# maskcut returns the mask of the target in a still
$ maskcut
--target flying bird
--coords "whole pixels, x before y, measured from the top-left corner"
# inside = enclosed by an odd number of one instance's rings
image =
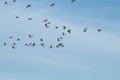
[[[16,18],[19,18],[19,16],[16,16]]]
[[[4,41],[3,45],[6,46],[7,45]]]
[[[33,38],[33,35],[31,34],[27,35],[30,37],[28,38]]]
[[[48,20],[49,19],[45,19],[44,21],[43,19],[43,22],[47,22]]]
[[[66,26],[62,26],[62,27],[64,31],[67,27]]]
[[[15,49],[17,47],[14,45],[12,45],[12,49]]]
[[[32,18],[28,18],[28,20],[32,20]]]
[[[71,3],[75,2],[77,0],[71,0]]]
[[[13,0],[13,2],[16,2],[16,0]]]
[[[53,3],[49,6],[51,7],[55,6],[55,3]]]
[[[7,2],[8,1],[4,2],[4,5],[8,4],[7,3]]]
[[[32,7],[31,4],[29,4],[25,7],[27,8]]]
[[[97,29],[98,32],[101,32],[102,30],[102,28]]]
[[[69,32],[67,33],[71,33],[71,29],[67,30]]]
[[[87,32],[88,28],[89,27],[87,27],[83,29],[83,32]]]
[[[50,45],[50,48],[52,48],[52,45]]]

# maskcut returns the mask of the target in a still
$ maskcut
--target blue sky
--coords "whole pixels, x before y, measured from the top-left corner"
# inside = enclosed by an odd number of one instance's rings
[[[5,0],[0,0],[0,57],[0,80],[120,80],[120,26],[120,22],[119,24],[120,18],[120,1],[118,0],[76,0],[76,2],[71,4],[69,0],[19,0],[15,3],[12,2],[12,0],[8,0],[8,5],[3,5]],[[61,29],[57,30],[52,30],[54,25],[60,26],[65,25],[70,29],[72,29],[72,33],[70,35],[66,35],[63,41],[66,47],[58,49],[55,48],[51,49],[47,46],[44,48],[39,46],[39,38],[44,37],[48,43],[55,44],[55,40],[57,36],[61,33]],[[43,25],[42,20],[46,19],[47,17],[52,24],[50,29],[45,29]],[[35,47],[31,48],[32,47],[24,47],[24,43],[28,41],[32,41],[38,43]],[[11,45],[19,36],[21,39],[21,41],[17,43],[17,47],[15,50],[11,49]],[[83,30],[84,26],[88,26],[88,32],[84,33]],[[33,34],[33,39],[27,39],[28,34]],[[96,29],[102,26],[102,32],[97,32]],[[25,6],[30,3],[32,7],[27,9],[26,10]],[[49,7],[52,2],[56,3],[55,7]],[[31,22],[26,19],[31,16],[33,19]],[[12,35],[14,37],[11,41],[8,37]],[[7,46],[2,46],[3,42],[7,42]],[[14,18],[17,16],[21,17],[18,19]]]

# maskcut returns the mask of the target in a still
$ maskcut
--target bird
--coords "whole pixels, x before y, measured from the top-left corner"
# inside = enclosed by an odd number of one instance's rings
[[[98,32],[101,32],[102,30],[102,28],[97,29]]]
[[[45,47],[45,43],[41,43],[41,46],[44,47]]]
[[[32,43],[31,45],[32,47],[35,46],[35,43]]]
[[[47,22],[49,20],[47,19],[46,19],[41,22]]]
[[[33,38],[33,35],[31,34],[27,35],[30,37],[28,38]]]
[[[5,1],[4,4],[5,5],[9,2]]]
[[[41,37],[40,41],[42,42],[43,40]]]
[[[6,46],[7,45],[4,41],[3,45]]]
[[[55,29],[58,29],[58,26],[55,26]]]
[[[16,2],[16,0],[13,0],[13,2]]]
[[[71,0],[71,3],[75,2],[77,0]]]
[[[46,23],[45,22],[45,27],[48,28],[49,28],[48,24]]]
[[[71,29],[67,30],[69,32],[67,33],[71,33]]]
[[[83,30],[83,32],[87,32],[88,28],[89,27],[85,27]]]
[[[65,36],[65,33],[63,31],[62,36]]]
[[[12,36],[8,37],[11,39],[14,37]]]
[[[15,49],[17,47],[14,45],[12,45],[12,49]]]
[[[55,6],[55,3],[53,3],[49,6],[51,7]]]
[[[28,18],[28,20],[32,20],[32,18]]]
[[[19,18],[19,16],[16,16],[16,18]]]
[[[63,37],[60,37],[60,39],[63,39]]]
[[[52,45],[50,45],[50,48],[52,48]]]
[[[51,24],[51,22],[47,22],[46,24]]]
[[[66,26],[62,26],[63,30],[67,29],[66,28]]]
[[[58,37],[57,39],[58,43],[60,40]]]
[[[19,37],[18,39],[17,37],[17,41],[20,41]]]
[[[32,7],[31,4],[29,4],[25,7],[27,8]]]
[[[16,45],[16,43],[13,43],[13,45]]]

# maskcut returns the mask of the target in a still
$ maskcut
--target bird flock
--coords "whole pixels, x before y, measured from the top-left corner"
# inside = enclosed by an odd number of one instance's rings
[[[56,45],[54,45],[51,43],[46,43],[46,40],[43,38],[39,38],[39,45],[39,46],[44,47],[49,46],[49,48],[54,48],[52,47],[57,48],[63,48],[64,46],[63,40],[66,34],[71,34],[72,30],[66,26],[64,25],[62,26],[54,26],[55,31],[56,30],[60,28],[62,29],[62,32],[59,37],[56,38],[56,43],[57,41]],[[44,28],[48,29],[51,28],[50,25],[51,23],[52,25],[51,20],[50,22],[48,18],[45,19],[41,21],[44,25]],[[37,43],[33,42],[26,42],[25,41],[24,46],[29,47],[33,47],[37,45],[38,45]],[[16,38],[15,43],[14,41],[11,46],[12,49],[16,49],[16,47],[19,41],[20,43],[21,39],[22,38]],[[34,35],[32,34],[28,34],[27,37],[29,39],[33,39],[34,37]],[[55,1],[54,3],[52,3],[48,6],[50,7],[54,7],[56,5]],[[28,4],[24,7],[27,8],[29,8],[34,7],[30,4]],[[83,30],[83,32],[87,32],[88,28],[89,27],[84,27]],[[1,43],[4,45],[2,46],[6,46],[9,44],[6,42]],[[100,32],[102,31],[102,28],[98,28],[97,31]],[[7,38],[11,39],[15,38],[14,36],[10,36]],[[69,2],[73,3],[77,1],[76,0],[72,0]],[[8,1],[6,1],[5,0],[4,5],[7,5],[8,3]],[[13,3],[14,1],[14,3],[18,1],[16,0],[12,0]],[[17,19],[21,17],[19,16],[14,17]],[[32,17],[29,17],[28,20],[32,20]]]

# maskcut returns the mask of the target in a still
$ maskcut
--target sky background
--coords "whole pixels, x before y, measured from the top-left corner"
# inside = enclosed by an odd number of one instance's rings
[[[6,0],[0,0],[0,80],[120,80],[120,14],[120,0],[78,0],[74,3],[70,3],[70,0],[19,0],[15,3],[12,2],[12,0],[8,0],[8,5],[3,5]],[[53,26],[57,26],[55,25],[60,26],[65,25],[72,30],[71,34],[65,36],[63,41],[65,46],[64,48],[56,49],[54,46],[51,50],[48,45],[44,48],[39,45],[39,41],[40,37],[44,37],[48,43],[55,44],[56,37],[60,35],[62,29],[54,30]],[[51,28],[45,30],[42,20],[46,19],[47,17],[51,23]],[[34,48],[24,46],[24,42],[32,41],[38,43]],[[20,38],[22,40],[18,42],[15,50],[11,49],[11,44],[16,41],[16,38]],[[84,33],[83,30],[84,26],[88,26],[88,32]],[[25,6],[30,3],[32,7],[27,9],[26,10]],[[33,34],[33,39],[28,39],[28,34]],[[52,2],[54,2],[57,4],[53,7],[49,7]],[[102,27],[102,32],[97,32],[97,28],[99,28]],[[32,17],[34,19],[31,21],[27,20],[28,17]],[[8,39],[11,34],[14,38],[12,40]],[[3,42],[7,42],[7,46],[3,46]],[[18,16],[21,18],[17,19],[14,17]]]

